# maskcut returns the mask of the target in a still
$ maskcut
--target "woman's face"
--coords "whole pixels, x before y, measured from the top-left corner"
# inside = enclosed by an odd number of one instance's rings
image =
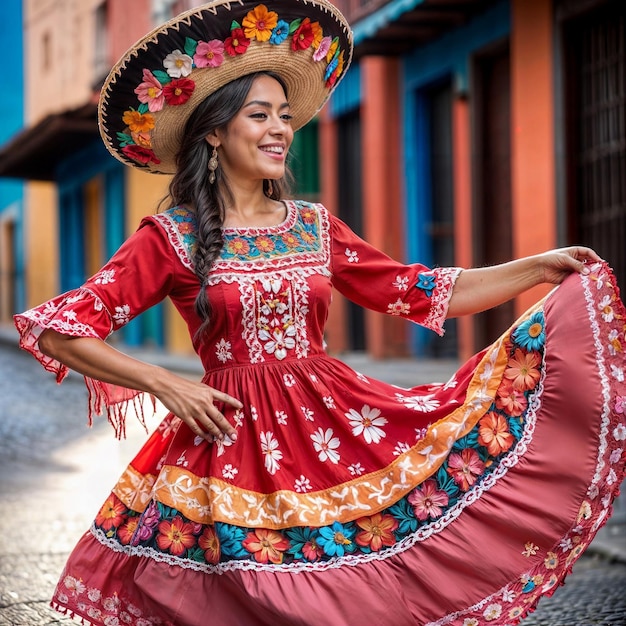
[[[213,135],[207,138],[213,145],[218,142],[219,165],[229,182],[261,181],[265,179],[278,179],[284,176],[287,153],[293,139],[289,106],[283,89],[279,82],[268,76],[260,76],[254,81],[244,104],[225,129],[217,129]]]

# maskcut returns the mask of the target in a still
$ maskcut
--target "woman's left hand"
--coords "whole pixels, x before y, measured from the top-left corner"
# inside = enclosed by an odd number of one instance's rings
[[[586,264],[592,262],[598,262],[602,260],[593,249],[581,246],[572,246],[546,252],[537,256],[543,274],[543,278],[542,282],[554,284],[560,284],[570,273],[575,272],[586,274],[589,270]]]

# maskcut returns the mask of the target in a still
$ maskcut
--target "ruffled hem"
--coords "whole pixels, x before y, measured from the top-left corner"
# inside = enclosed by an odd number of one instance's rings
[[[82,288],[61,295],[41,305],[14,316],[14,323],[18,331],[20,348],[28,352],[48,371],[54,374],[59,385],[68,376],[69,368],[57,360],[44,354],[40,349],[38,343],[41,333],[48,328],[69,336],[95,338],[103,340],[112,330],[110,316],[100,298],[88,289]],[[89,394],[88,405],[88,424],[91,428],[95,416],[105,414],[114,429],[116,437],[120,439],[126,436],[126,417],[129,410],[133,411],[144,428],[146,428],[144,404],[148,396],[152,402],[153,413],[156,409],[155,398],[149,394],[96,380],[87,376],[83,376]],[[102,318],[95,322],[88,323],[81,321],[81,310],[89,310],[91,315],[87,319],[94,320],[93,310]],[[99,321],[99,325],[108,329],[103,333],[96,328]]]

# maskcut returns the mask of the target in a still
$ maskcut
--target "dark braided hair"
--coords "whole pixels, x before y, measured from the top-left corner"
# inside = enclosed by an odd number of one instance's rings
[[[283,80],[272,72],[259,72],[235,79],[209,96],[199,104],[186,123],[176,162],[177,168],[169,186],[169,198],[174,206],[184,205],[195,213],[197,225],[197,246],[193,257],[194,269],[200,283],[200,289],[195,302],[195,310],[203,322],[195,335],[195,339],[201,338],[210,321],[212,310],[207,294],[206,287],[209,273],[223,246],[222,230],[226,207],[225,198],[232,200],[232,194],[218,166],[215,183],[209,183],[207,164],[213,148],[205,138],[213,131],[225,128],[243,106],[254,81],[261,76],[268,76],[278,81],[287,95],[287,91]],[[263,181],[264,193],[273,200],[281,200],[286,191],[286,180],[272,180],[272,194],[268,193],[270,181]]]

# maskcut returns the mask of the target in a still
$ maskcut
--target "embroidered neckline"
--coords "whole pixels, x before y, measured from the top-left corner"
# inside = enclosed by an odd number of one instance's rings
[[[279,223],[275,225],[267,226],[235,227],[222,227],[222,233],[226,235],[231,234],[237,234],[245,236],[252,236],[274,234],[285,232],[292,228],[295,224],[297,217],[297,207],[295,202],[291,200],[285,200],[281,202],[285,205],[287,212],[286,217]]]

